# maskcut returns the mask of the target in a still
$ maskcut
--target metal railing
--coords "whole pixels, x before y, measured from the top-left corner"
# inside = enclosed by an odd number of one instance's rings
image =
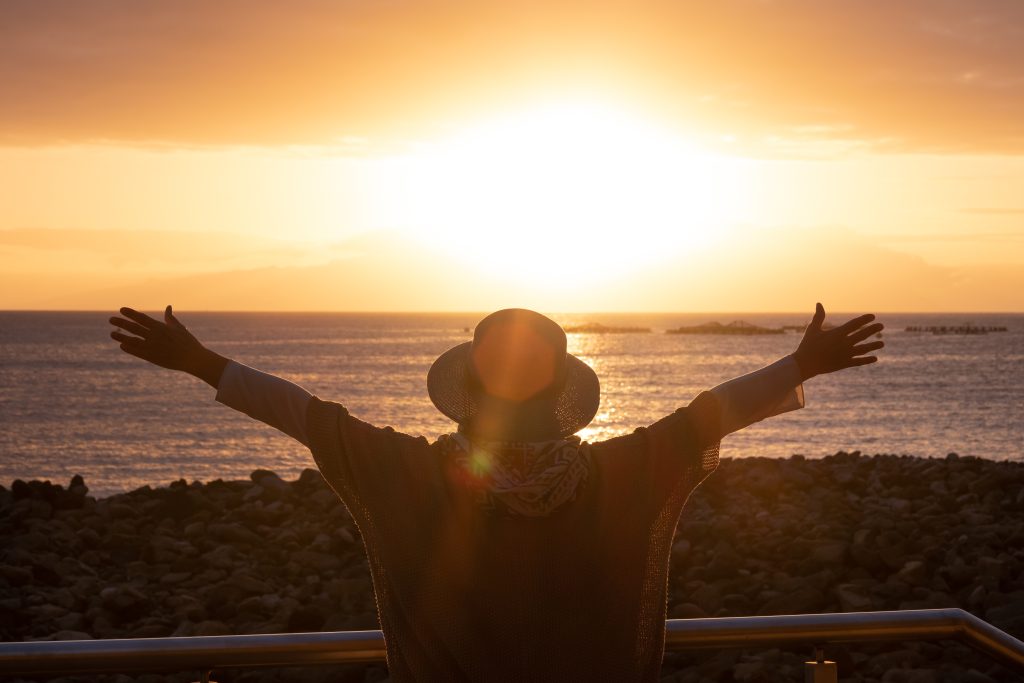
[[[960,641],[1016,671],[1024,672],[1024,643],[985,621],[959,608],[869,612],[668,620],[667,625],[666,652],[702,648],[750,648],[799,644],[823,645],[840,643],[939,640]]]
[[[0,642],[0,674],[68,674],[109,672],[159,672],[304,665],[385,662],[384,640],[380,631],[341,632],[68,641]],[[666,628],[666,651],[712,648],[753,648],[784,645],[806,644],[818,647],[836,643],[930,640],[956,640],[972,647],[1016,671],[1024,672],[1024,643],[962,609],[935,609],[930,610],[686,619],[668,620]]]

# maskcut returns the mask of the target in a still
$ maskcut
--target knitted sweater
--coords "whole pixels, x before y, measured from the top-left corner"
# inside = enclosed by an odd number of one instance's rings
[[[678,518],[689,493],[718,465],[718,443],[706,443],[701,434],[717,434],[719,409],[713,394],[704,391],[689,405],[650,426],[608,441],[580,444],[581,456],[590,459],[591,473],[576,498],[547,517],[533,518],[485,514],[455,471],[449,440],[443,437],[433,443],[361,422],[339,404],[311,398],[307,412],[308,443],[321,472],[351,512],[365,542],[392,681],[566,681],[570,680],[657,681],[664,649],[669,553]]]

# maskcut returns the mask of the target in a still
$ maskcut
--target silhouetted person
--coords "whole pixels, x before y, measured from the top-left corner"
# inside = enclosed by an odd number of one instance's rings
[[[472,340],[447,351],[435,361],[427,376],[428,393],[435,406],[458,425],[457,431],[431,442],[359,421],[340,404],[321,400],[296,385],[232,361],[204,347],[166,308],[163,322],[125,307],[110,322],[123,330],[110,333],[124,351],[158,365],[194,374],[217,389],[217,400],[285,432],[309,447],[323,476],[348,508],[362,535],[369,561],[392,681],[656,681],[662,664],[670,547],[678,519],[689,493],[718,465],[719,439],[760,419],[804,406],[802,383],[816,375],[874,362],[882,341],[862,343],[883,328],[868,314],[823,332],[824,311],[820,303],[796,351],[773,364],[700,393],[686,407],[630,434],[594,444],[572,435],[592,421],[599,404],[599,382],[592,368],[566,352],[566,335],[556,323],[532,310],[508,309],[488,315],[477,325]]]

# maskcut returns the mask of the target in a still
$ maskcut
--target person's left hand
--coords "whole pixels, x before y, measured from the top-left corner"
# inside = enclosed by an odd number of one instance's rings
[[[884,342],[880,341],[865,343],[859,343],[880,331],[885,327],[880,323],[869,324],[876,318],[873,314],[859,316],[829,330],[821,329],[826,315],[822,304],[818,303],[812,320],[805,331],[803,338],[793,355],[800,369],[803,381],[818,375],[876,362],[878,357],[863,355],[884,347]]]

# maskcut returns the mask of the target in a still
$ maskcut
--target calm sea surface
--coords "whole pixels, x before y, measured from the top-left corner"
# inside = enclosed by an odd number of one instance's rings
[[[0,312],[0,482],[8,486],[13,479],[41,478],[64,484],[75,474],[83,475],[93,494],[104,495],[145,485],[164,485],[176,479],[243,478],[260,466],[292,478],[313,462],[304,446],[213,401],[214,390],[190,376],[155,368],[122,353],[108,337],[107,313]],[[820,457],[841,450],[940,457],[951,451],[993,459],[1024,460],[1024,315],[958,314],[883,314],[885,346],[879,364],[816,378],[805,385],[807,408],[759,423],[725,440],[725,456]],[[209,346],[242,362],[288,378],[324,398],[341,401],[360,419],[432,438],[454,427],[430,403],[424,386],[427,369],[438,354],[467,339],[480,314],[262,314],[184,313],[179,316]],[[555,315],[564,324],[598,321],[607,324],[650,326],[652,334],[570,335],[570,350],[594,366],[602,381],[602,405],[594,422],[580,435],[598,441],[651,422],[684,404],[701,390],[764,365],[796,349],[798,333],[749,337],[663,334],[664,329],[686,324],[739,319],[767,326],[804,323],[809,316],[780,314]],[[965,336],[903,332],[907,325],[958,325],[1007,325],[1009,332]],[[851,316],[830,313],[829,321],[839,323]]]

